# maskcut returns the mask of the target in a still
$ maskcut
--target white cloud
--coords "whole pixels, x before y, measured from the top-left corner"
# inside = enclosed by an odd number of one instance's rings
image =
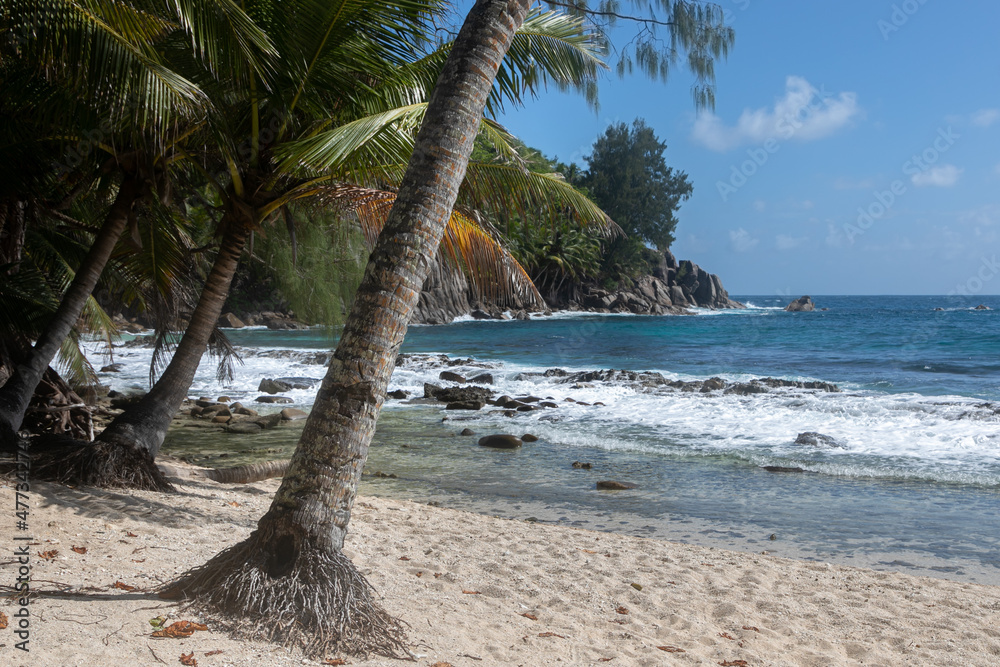
[[[751,234],[742,227],[736,230],[730,230],[729,235],[732,248],[735,252],[742,253],[751,251],[758,245],[759,239],[752,238]]]
[[[785,95],[777,100],[773,108],[745,109],[733,127],[729,127],[714,113],[708,112],[698,115],[693,128],[693,138],[704,146],[720,152],[750,144],[761,144],[771,139],[809,141],[828,136],[844,126],[861,111],[854,92],[842,92],[836,96],[827,94],[812,86],[805,78],[790,75],[786,80]]]
[[[972,124],[982,127],[988,127],[992,125],[1000,119],[1000,109],[994,108],[987,108],[974,112],[971,117]]]
[[[782,251],[794,249],[807,241],[807,237],[793,237],[786,235],[780,234],[777,235],[775,240],[777,249]]]
[[[766,202],[758,199],[753,202],[753,207],[755,211],[760,212],[765,211],[766,207]],[[1000,165],[998,165],[998,172],[1000,172]]]
[[[957,168],[955,165],[947,164],[945,165],[937,166],[912,176],[911,180],[914,185],[918,187],[926,187],[930,186],[941,187],[950,187],[956,184],[961,174],[964,170]]]
[[[834,248],[838,248],[843,246],[846,240],[845,236],[842,232],[840,227],[832,223],[828,223],[827,232],[828,230],[827,236],[824,241],[826,246]]]

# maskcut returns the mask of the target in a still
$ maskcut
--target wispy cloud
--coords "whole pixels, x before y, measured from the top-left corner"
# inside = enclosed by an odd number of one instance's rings
[[[710,112],[701,113],[694,123],[693,138],[710,149],[722,152],[744,145],[761,144],[771,140],[785,140],[810,141],[820,139],[830,135],[846,125],[861,112],[854,92],[842,92],[836,96],[825,93],[811,85],[805,78],[790,75],[786,80],[785,94],[771,108],[745,109],[734,126],[727,126],[722,119]]]
[[[736,230],[731,230],[729,234],[731,246],[734,251],[740,253],[748,252],[754,249],[759,244],[759,239],[753,238],[748,231],[741,227]]]
[[[982,127],[988,127],[1000,120],[1000,109],[994,108],[986,108],[973,113],[971,117],[971,122],[975,125]]]
[[[951,164],[937,166],[912,176],[911,180],[914,185],[918,187],[951,187],[956,184],[963,170]]]
[[[776,236],[775,243],[777,249],[781,251],[791,250],[798,247],[807,241],[807,237],[793,237],[786,235],[780,234]]]

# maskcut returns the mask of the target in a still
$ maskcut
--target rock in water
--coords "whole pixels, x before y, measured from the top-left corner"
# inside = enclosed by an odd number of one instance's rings
[[[461,437],[462,436],[472,436],[476,434],[472,429],[466,428],[460,432]]]
[[[268,378],[261,379],[258,390],[269,394],[278,394],[289,390],[293,387],[289,384],[281,381]]]
[[[304,419],[308,417],[308,413],[299,409],[291,408],[287,408],[280,411],[281,418],[286,421],[292,421]]]
[[[395,399],[405,399],[408,397],[408,393],[402,389],[388,392],[387,397]]]
[[[516,436],[505,434],[495,434],[480,438],[478,442],[479,446],[504,449],[514,449],[522,446],[522,440]]]
[[[521,440],[524,442],[534,442],[538,441],[538,437],[530,433],[522,434]]]
[[[439,379],[446,381],[461,383],[466,383],[467,381],[465,377],[459,374],[455,373],[451,371],[442,371],[439,375]]]
[[[572,465],[573,469],[585,469],[589,470],[592,469],[592,463],[586,462],[574,461]]]
[[[806,295],[788,304],[785,309],[788,312],[811,312],[815,310],[815,305],[810,297]]]
[[[842,448],[841,443],[834,438],[830,436],[816,432],[803,432],[798,435],[793,444],[817,447],[827,447]]]
[[[596,488],[599,490],[626,490],[638,488],[637,484],[612,480],[606,480],[596,482]]]
[[[242,328],[246,326],[244,322],[237,317],[232,312],[221,315],[218,322],[218,326],[224,328]]]

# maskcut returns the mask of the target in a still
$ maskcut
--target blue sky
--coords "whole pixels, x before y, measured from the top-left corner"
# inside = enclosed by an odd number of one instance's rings
[[[1000,4],[983,0],[950,3],[940,0],[807,2],[787,0],[720,0],[737,37],[728,61],[718,63],[715,112],[698,114],[690,96],[691,76],[679,67],[668,84],[653,83],[638,75],[621,80],[609,74],[601,84],[600,110],[595,114],[579,96],[551,91],[500,119],[514,134],[551,157],[582,163],[596,137],[610,124],[644,118],[667,145],[667,163],[688,173],[695,193],[681,208],[674,252],[720,275],[731,294],[1000,294],[1000,88]],[[625,42],[632,33],[624,24],[615,36]]]

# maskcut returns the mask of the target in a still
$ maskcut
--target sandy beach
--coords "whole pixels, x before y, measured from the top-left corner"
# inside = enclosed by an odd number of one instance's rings
[[[364,497],[356,505],[346,551],[383,597],[385,607],[407,623],[415,662],[337,655],[351,665],[664,665],[1000,665],[1000,587],[988,586],[801,561],[495,518],[403,501]],[[169,460],[164,462],[180,493],[174,494],[70,488],[35,482],[29,497],[33,588],[38,594],[30,606],[30,654],[16,649],[15,621],[0,632],[0,663],[12,665],[41,666],[181,664],[182,655],[202,666],[323,664],[273,645],[235,641],[209,619],[208,628],[183,639],[153,638],[150,619],[205,621],[150,593],[153,588],[246,536],[266,509],[278,481],[228,487],[205,479],[196,467]],[[18,608],[10,594],[16,578],[13,480],[0,480],[0,501],[9,513],[3,524],[4,556],[0,560],[1,610],[11,619]]]

